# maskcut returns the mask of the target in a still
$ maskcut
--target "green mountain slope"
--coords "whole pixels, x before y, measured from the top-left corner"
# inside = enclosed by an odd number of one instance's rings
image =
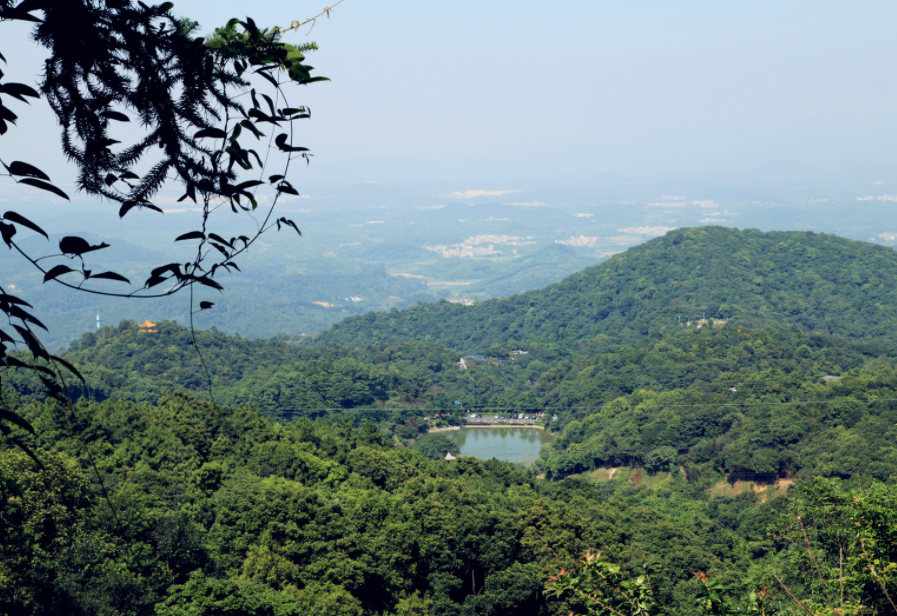
[[[458,369],[456,352],[436,344],[415,342],[383,343],[369,348],[301,347],[278,340],[249,340],[216,332],[195,332],[212,380],[216,402],[230,407],[253,406],[270,418],[290,422],[305,416],[361,426],[370,423],[394,441],[408,444],[424,431],[433,412],[454,414],[452,422],[461,423],[465,408],[510,412],[544,408],[559,416],[546,427],[560,436],[538,465],[554,478],[615,466],[643,467],[651,471],[680,468],[693,481],[718,481],[724,476],[769,479],[818,476],[887,478],[897,474],[897,452],[892,445],[897,435],[897,377],[894,348],[872,342],[859,342],[791,329],[701,328],[642,338],[633,344],[613,345],[606,340],[570,347],[553,343],[533,343],[528,353],[503,362],[471,360],[465,370]],[[154,334],[141,333],[132,321],[73,342],[66,356],[86,377],[88,388],[72,381],[70,393],[98,402],[122,399],[150,404],[181,389],[207,398],[206,376],[187,329],[161,321]],[[24,371],[5,379],[25,403],[44,399],[40,382]]]
[[[520,344],[534,339],[557,342],[578,341],[603,334],[629,340],[654,332],[669,332],[681,327],[678,320],[729,319],[729,325],[751,327],[796,325],[805,330],[860,339],[895,339],[897,319],[897,253],[891,249],[824,234],[729,229],[720,227],[678,229],[546,288],[466,307],[445,302],[418,305],[403,311],[362,315],[344,320],[315,338],[313,344],[365,345],[386,340],[416,340],[437,342],[464,352],[482,351],[494,344]]]

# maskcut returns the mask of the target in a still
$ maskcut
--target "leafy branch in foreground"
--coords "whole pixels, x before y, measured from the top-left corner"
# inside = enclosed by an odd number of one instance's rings
[[[43,280],[75,290],[110,296],[138,298],[169,296],[196,284],[222,291],[215,274],[239,269],[237,261],[263,233],[286,226],[300,231],[293,221],[273,215],[279,198],[299,195],[287,177],[293,158],[310,159],[308,149],[294,145],[294,122],[311,117],[307,107],[290,105],[283,87],[288,83],[306,85],[326,78],[311,75],[312,67],[305,65],[303,52],[318,49],[313,43],[297,47],[281,42],[281,31],[260,29],[251,18],[231,20],[208,40],[196,34],[198,23],[172,15],[172,2],[152,6],[128,0],[74,0],[70,2],[0,0],[0,23],[23,22],[33,25],[33,38],[48,51],[38,90],[24,84],[0,81],[0,135],[5,135],[19,118],[5,103],[45,97],[62,127],[61,149],[78,168],[77,189],[117,204],[120,218],[139,213],[165,213],[153,200],[167,183],[180,184],[184,192],[178,201],[192,200],[199,218],[194,228],[175,233],[175,242],[196,241],[192,259],[153,266],[141,285],[122,292],[109,285],[131,284],[130,278],[114,271],[98,271],[89,265],[89,254],[110,247],[104,242],[95,245],[78,236],[62,237],[58,252],[38,257],[28,252],[18,240],[18,231],[25,230],[50,238],[41,226],[17,212],[8,210],[0,220],[0,238],[43,275]],[[33,328],[45,328],[26,300],[0,290],[0,309],[8,321],[0,329],[0,365],[6,369],[34,369],[50,397],[66,400],[59,358],[48,354]],[[70,199],[41,169],[24,161],[0,161],[10,181]],[[220,213],[229,211],[247,217],[246,232],[232,236],[216,231]],[[12,427],[32,432],[34,427],[7,409],[0,416],[0,432],[12,440]],[[133,120],[141,126],[138,138],[121,136],[118,126]],[[7,352],[24,346],[33,355],[30,365]],[[202,302],[200,310],[211,308],[212,302]],[[277,174],[266,170],[276,164]]]

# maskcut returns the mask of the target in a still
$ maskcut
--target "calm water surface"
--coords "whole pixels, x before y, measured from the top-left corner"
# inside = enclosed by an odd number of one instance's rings
[[[533,428],[505,427],[498,428],[463,428],[457,431],[445,432],[446,436],[458,444],[462,455],[473,456],[486,460],[493,458],[511,462],[528,464],[538,458],[541,446],[552,441],[555,437],[542,430]]]

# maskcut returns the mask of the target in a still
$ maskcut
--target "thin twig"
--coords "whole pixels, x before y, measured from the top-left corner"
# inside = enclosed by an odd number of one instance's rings
[[[897,606],[891,598],[887,590],[884,582],[876,571],[874,565],[865,548],[863,541],[861,539],[860,544],[863,554],[867,561],[872,574],[879,583],[885,595],[892,607],[896,615],[897,613]]]
[[[840,596],[840,607],[843,611],[844,605],[844,580],[843,557],[843,545],[839,549],[839,574]]]
[[[283,33],[298,29],[309,23],[313,24],[305,36],[308,36],[315,24],[317,19],[325,15],[329,18],[330,14],[335,6],[341,4],[344,0],[339,0],[332,5],[328,7],[326,7],[318,14],[313,17],[300,22],[298,21],[293,21],[289,27],[280,31]]]
[[[779,577],[776,573],[772,574],[780,585],[785,591],[797,604],[808,616],[814,616],[812,612],[796,597],[790,589]]]
[[[198,345],[195,334],[194,322],[193,299],[193,287],[191,284],[190,289],[190,330],[192,342],[203,367],[207,380],[210,397],[210,401],[213,406],[217,406],[213,396],[213,386],[211,377],[208,368]]]
[[[833,609],[833,605],[826,588],[826,583],[824,578],[822,575],[819,565],[812,548],[802,520],[800,516],[797,516],[797,520],[799,524],[802,534],[805,540],[808,552],[815,568],[820,582],[823,593],[825,596],[830,609]]]

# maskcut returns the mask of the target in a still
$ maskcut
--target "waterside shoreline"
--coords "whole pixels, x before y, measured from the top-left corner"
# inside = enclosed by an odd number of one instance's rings
[[[531,428],[545,431],[545,427],[533,424],[517,424],[497,423],[495,424],[469,424],[462,426],[454,426],[428,429],[426,433],[436,433],[454,431],[458,431],[464,428]]]

